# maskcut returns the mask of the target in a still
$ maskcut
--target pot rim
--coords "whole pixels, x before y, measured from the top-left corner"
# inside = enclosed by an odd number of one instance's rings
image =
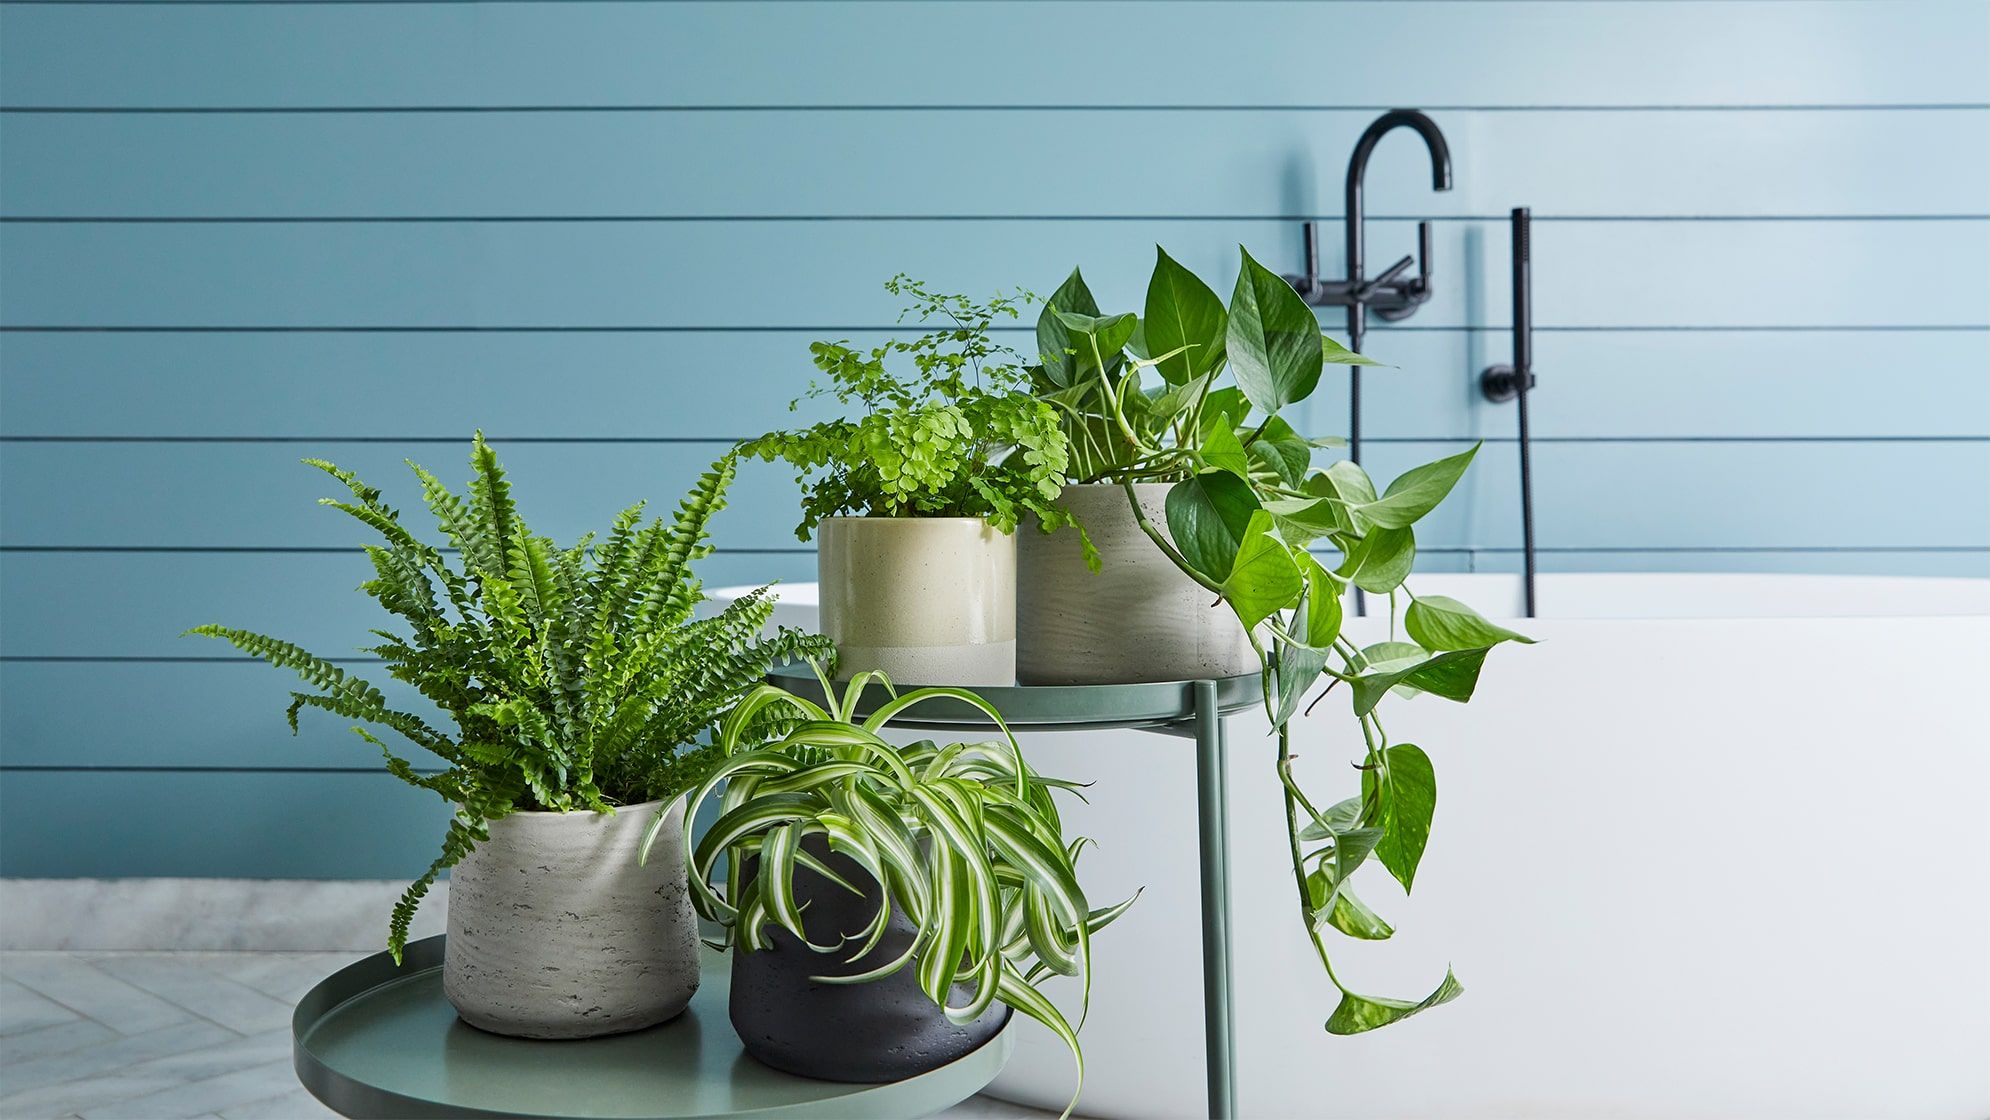
[[[1118,482],[1067,482],[1063,489],[1068,490],[1123,490],[1123,484]],[[1140,481],[1133,484],[1136,490],[1157,489],[1172,489],[1178,482],[1150,481]]]
[[[885,516],[861,515],[839,515],[821,518],[819,524],[825,524],[833,521],[840,522],[864,522],[885,524],[954,523],[983,525],[993,527],[986,517]]]
[[[511,818],[546,819],[568,818],[591,819],[599,818],[606,819],[632,811],[686,801],[691,791],[687,790],[669,799],[654,799],[644,802],[611,806],[615,811],[612,815],[585,808],[564,811],[542,810],[514,810],[501,817],[493,818],[490,823],[498,823]]]

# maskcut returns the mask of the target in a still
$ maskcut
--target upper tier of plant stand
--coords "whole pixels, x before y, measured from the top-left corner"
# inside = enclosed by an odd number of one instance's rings
[[[1193,719],[1197,713],[1194,681],[1108,685],[974,686],[971,690],[995,708],[1013,729],[1045,731],[1120,727],[1133,728],[1167,727]],[[994,725],[981,710],[954,698],[937,698],[920,703],[893,719],[894,725],[955,730],[986,730]],[[1262,703],[1261,680],[1257,673],[1215,680],[1219,711],[1225,715]],[[770,677],[772,683],[807,700],[823,703],[822,685],[806,665],[778,667]],[[858,717],[866,716],[890,698],[890,693],[881,685],[866,687],[858,706]],[[918,685],[899,684],[901,695]]]

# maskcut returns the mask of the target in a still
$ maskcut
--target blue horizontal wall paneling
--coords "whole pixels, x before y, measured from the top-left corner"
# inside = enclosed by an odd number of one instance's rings
[[[991,288],[1004,282],[1049,287],[1080,260],[1104,297],[1134,304],[1151,268],[1155,241],[1221,289],[1230,287],[1240,242],[1275,267],[1298,267],[1297,223],[1269,220],[992,223],[924,219],[889,223],[706,222],[629,225],[558,221],[496,225],[11,223],[0,226],[0,281],[8,292],[1,325],[11,329],[129,327],[715,328],[784,327],[836,332],[892,324],[900,310],[878,279],[902,270],[955,287]],[[1980,261],[1990,258],[1990,218],[1910,222],[1584,222],[1545,226],[1535,232],[1536,308],[1543,330],[1649,327],[1983,327],[1986,290]],[[1478,273],[1505,275],[1505,223],[1451,222],[1435,230],[1437,296],[1404,330],[1504,326],[1505,301],[1487,301]],[[1413,242],[1414,221],[1377,220],[1371,233],[1376,256]],[[1852,275],[1890,280],[1865,285],[1833,282]]]
[[[1191,2],[1057,4],[938,2],[712,3],[307,4],[9,6],[0,51],[0,102],[17,106],[125,107],[754,106],[786,111],[834,106],[1146,106],[1156,104],[1280,109],[1338,103],[1362,107],[1682,107],[1990,104],[1990,77],[1979,64],[1990,15],[1971,0],[1915,4],[1912,19],[1887,0],[1572,4],[1549,2],[1313,5]]]
[[[0,4],[0,873],[400,877],[427,865],[447,807],[375,771],[376,754],[334,719],[284,727],[285,675],[180,631],[210,619],[275,631],[367,671],[362,528],[313,504],[330,483],[295,460],[318,454],[357,468],[404,509],[420,510],[402,458],[461,479],[468,431],[490,432],[538,529],[568,540],[639,497],[664,507],[732,441],[821,411],[786,407],[807,381],[806,341],[902,333],[882,279],[902,270],[972,293],[1022,285],[1045,291],[1080,263],[1107,306],[1136,309],[1156,242],[1227,290],[1240,242],[1278,269],[1298,266],[1300,220],[1325,220],[1326,272],[1339,270],[1340,181],[1351,142],[1381,108],[1420,104],[1438,118],[1457,156],[1457,190],[1433,195],[1419,145],[1391,137],[1368,179],[1373,259],[1408,251],[1418,218],[1436,220],[1438,297],[1410,322],[1372,333],[1365,417],[1377,475],[1485,439],[1479,468],[1418,535],[1429,571],[1518,567],[1511,410],[1476,397],[1476,370],[1507,357],[1506,208],[1535,210],[1537,500],[1544,569],[1990,574],[1990,278],[1990,150],[1952,141],[1990,128],[1990,5],[1849,3],[1065,4],[1045,37],[1045,6],[1023,3]],[[747,464],[703,571],[711,585],[811,578],[786,471]],[[56,814],[80,798],[123,806],[117,832],[77,837]],[[1330,374],[1303,419],[1321,435],[1345,424],[1345,379]],[[1199,65],[1145,78],[1192,43]],[[1027,351],[1027,322],[1002,336]]]
[[[1344,157],[1375,113],[1369,109],[1260,112],[1012,110],[969,115],[883,109],[792,114],[749,111],[624,113],[0,114],[0,191],[12,216],[242,221],[286,218],[483,221],[566,217],[613,221],[761,218],[880,220],[933,217],[1101,219],[1338,217]],[[1990,129],[1990,108],[1916,113],[1841,109],[1805,112],[1434,112],[1459,156],[1458,190],[1434,196],[1415,141],[1379,148],[1369,178],[1371,212],[1394,217],[1504,216],[1498,201],[1526,199],[1543,222],[1631,216],[1666,221],[1705,217],[1918,219],[1990,213],[1980,185],[1990,154],[1953,140]],[[753,153],[745,176],[738,160],[682,159],[699,150]],[[1167,174],[1161,151],[1175,151],[1193,174]]]

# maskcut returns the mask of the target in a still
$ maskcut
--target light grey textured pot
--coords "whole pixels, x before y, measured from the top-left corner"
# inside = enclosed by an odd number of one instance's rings
[[[697,926],[688,895],[681,831],[685,801],[674,801],[646,865],[636,862],[642,836],[663,802],[620,807],[614,814],[520,812],[489,822],[489,837],[451,872],[444,974],[444,993],[467,1023],[494,1033],[539,1039],[573,1039],[637,1030],[668,1020],[683,1011],[699,983]]]
[[[838,676],[845,679],[862,670],[882,670],[897,684],[1011,685],[1016,681],[1016,539],[975,518],[829,518],[817,530],[821,628],[838,649]]]
[[[1101,554],[1102,570],[1095,574],[1086,567],[1076,532],[1066,529],[1046,536],[1032,525],[1018,532],[1017,680],[1025,684],[1113,684],[1202,679],[1254,673],[1260,667],[1239,619],[1226,604],[1210,605],[1215,597],[1184,575],[1139,527],[1121,485],[1089,484],[1066,487],[1059,502],[1077,516]],[[1170,484],[1136,484],[1135,491],[1148,519],[1166,534],[1165,500]]]

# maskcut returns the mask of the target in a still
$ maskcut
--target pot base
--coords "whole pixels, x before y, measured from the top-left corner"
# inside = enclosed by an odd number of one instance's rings
[[[845,1082],[897,1081],[927,1073],[969,1054],[998,1035],[1009,1019],[1011,1009],[997,1002],[970,1023],[955,1025],[919,986],[914,964],[882,978],[858,984],[824,984],[812,976],[856,976],[900,957],[912,946],[917,930],[902,911],[894,910],[879,944],[855,962],[844,952],[816,953],[780,926],[767,927],[768,948],[750,952],[734,947],[728,1014],[745,1051],[766,1065],[797,1076]],[[799,866],[792,882],[806,932],[815,944],[859,943],[883,897],[879,884],[850,857],[831,851],[820,835],[805,838],[802,847],[866,893],[860,897]],[[973,998],[970,986],[954,985],[950,998],[959,1005]],[[744,869],[749,880],[755,864]]]
[[[1260,665],[1236,613],[1178,569],[1137,524],[1122,486],[1088,484],[1065,487],[1059,503],[1076,515],[1101,554],[1101,570],[1094,574],[1084,563],[1077,533],[1067,528],[1046,536],[1033,525],[1018,532],[1018,680],[1025,685],[1126,684],[1224,678],[1258,672]],[[1147,518],[1166,532],[1165,501],[1169,484],[1139,484],[1134,488]]]
[[[1009,685],[1015,682],[1015,538],[978,518],[837,517],[824,519],[818,528],[818,583],[821,632],[837,645],[839,678],[845,679],[865,670],[882,670],[897,684]]]
[[[1010,686],[1017,682],[1017,642],[1011,640],[970,645],[936,646],[867,646],[839,643],[836,679],[848,681],[857,671],[882,670],[897,686],[937,684],[967,686]]]
[[[971,1053],[997,1036],[1010,1019],[1011,1009],[999,1003],[965,1026],[950,1023],[918,986],[911,967],[881,981],[855,985],[822,985],[805,980],[808,970],[820,969],[825,956],[793,946],[738,954],[732,976],[730,1016],[743,1047],[753,1058],[781,1072],[821,1080],[857,1083],[900,1081],[923,1074]],[[788,954],[805,960],[751,960]]]

